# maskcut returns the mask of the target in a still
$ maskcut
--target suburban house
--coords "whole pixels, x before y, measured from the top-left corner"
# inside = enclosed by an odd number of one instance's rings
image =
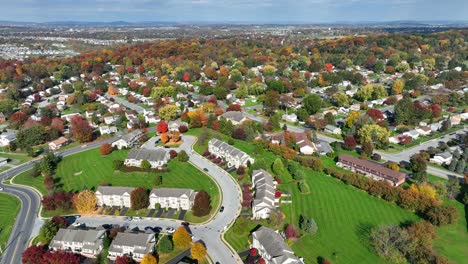
[[[337,167],[338,166],[345,168],[355,172],[361,173],[375,180],[384,180],[390,182],[394,186],[398,186],[405,182],[406,177],[405,173],[396,171],[390,169],[370,161],[361,159],[344,154],[343,154],[338,157]]]
[[[123,256],[125,255],[130,257],[137,261],[141,261],[145,254],[151,253],[154,251],[154,247],[156,243],[155,234],[141,233],[135,233],[119,232],[110,245],[109,250],[108,259],[115,260],[119,256]]]
[[[116,133],[118,131],[117,128],[118,127],[112,126],[100,126],[99,129],[100,134],[103,135],[107,134]]]
[[[169,161],[170,157],[168,152],[162,148],[157,148],[156,150],[140,149],[135,149],[130,151],[127,156],[124,162],[125,167],[126,166],[141,167],[142,160],[147,160],[150,164],[152,168],[161,168]]]
[[[111,147],[116,147],[120,150],[123,148],[128,148],[133,146],[140,138],[144,136],[144,134],[140,131],[142,130],[135,130],[130,133],[123,136],[119,139],[115,141],[111,144],[113,146]]]
[[[68,229],[60,228],[50,243],[49,246],[50,249],[56,251],[60,250],[73,252],[84,256],[93,258],[100,254],[103,248],[103,239],[106,234],[106,230],[92,230],[72,229]]]
[[[317,149],[316,145],[311,141],[310,141],[305,132],[298,133],[290,132],[292,136],[293,135],[297,145],[299,146],[299,150],[301,154],[308,155],[312,155]],[[281,132],[267,136],[270,142],[274,144],[283,144],[285,140],[285,134],[284,132]]]
[[[150,192],[149,199],[150,203],[149,208],[154,209],[156,204],[160,204],[161,208],[170,208],[186,210],[190,210],[193,205],[196,193],[193,189],[169,188],[157,188],[159,189],[154,189]]]
[[[238,111],[228,111],[230,112],[223,113],[220,117],[220,118],[223,117],[227,120],[231,121],[233,125],[238,125],[242,123],[247,120],[247,119],[242,112]]]
[[[9,145],[13,142],[16,141],[16,132],[5,132],[0,135],[0,147],[4,147]]]
[[[298,121],[297,116],[297,115],[293,113],[291,114],[284,114],[282,115],[282,119],[287,122],[291,122],[294,123]]]
[[[179,131],[179,127],[182,126],[186,126],[188,129],[188,123],[179,121],[170,121],[168,124],[168,131],[171,132]]]
[[[412,138],[412,139],[416,139],[419,138],[420,134],[417,130],[413,129],[415,130],[411,130],[403,133],[403,135],[406,135]]]
[[[252,186],[255,190],[254,201],[253,199],[252,207],[253,219],[266,219],[270,217],[270,212],[275,209],[275,193],[276,187],[273,178],[269,173],[262,169],[254,170],[252,174]]]
[[[331,125],[326,125],[325,129],[323,130],[327,133],[334,134],[341,134],[341,129],[335,126]]]
[[[104,118],[104,122],[107,126],[108,125],[115,123],[118,118],[118,116],[105,116]]]
[[[125,187],[103,186],[99,186],[95,194],[97,198],[97,206],[110,206],[127,207],[131,207],[130,195],[134,188],[130,187]]]
[[[421,135],[426,136],[430,135],[432,131],[430,126],[422,126],[416,129],[416,131]]]
[[[209,141],[208,148],[209,152],[214,155],[218,157],[223,158],[226,160],[228,167],[234,167],[238,168],[240,166],[247,166],[248,162],[253,163],[254,159],[252,158],[244,152],[218,139],[214,138]]]
[[[433,158],[430,159],[430,162],[435,163],[441,165],[447,165],[451,163],[453,157],[451,153],[449,152],[444,152],[436,154],[435,154]]]
[[[299,258],[295,255],[293,251],[285,242],[283,238],[279,233],[279,232],[267,227],[262,226],[252,233],[252,247],[257,249],[260,256],[264,259],[266,264],[304,264],[303,260]]]
[[[66,145],[69,143],[69,140],[63,136],[49,143],[49,149],[53,151],[57,150]]]

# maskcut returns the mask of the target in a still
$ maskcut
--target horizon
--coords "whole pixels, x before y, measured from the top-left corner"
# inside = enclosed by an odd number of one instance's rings
[[[10,11],[2,16],[2,21],[36,23],[73,22],[109,23],[123,21],[129,23],[149,23],[153,22],[187,24],[193,23],[208,24],[224,24],[228,23],[249,24],[290,24],[375,23],[405,21],[419,22],[430,21],[444,21],[467,22],[468,4],[463,0],[454,0],[442,2],[435,0],[396,0],[392,1],[378,0],[309,0],[290,2],[283,0],[167,0],[80,0],[76,1],[66,0],[28,0],[8,1],[0,0],[4,9]]]

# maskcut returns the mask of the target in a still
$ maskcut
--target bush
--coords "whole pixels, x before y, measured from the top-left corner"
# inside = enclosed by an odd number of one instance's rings
[[[183,125],[180,125],[178,129],[180,133],[184,133],[188,131],[188,130],[187,126]]]
[[[376,161],[380,161],[381,159],[381,155],[376,153],[375,152],[372,156],[372,159]]]
[[[175,150],[171,150],[169,151],[170,159],[175,159],[173,158],[177,157],[178,154],[177,153]]]
[[[172,252],[174,247],[173,244],[171,237],[167,235],[163,236],[157,246],[160,253],[165,254]]]
[[[243,166],[239,166],[236,172],[237,172],[238,175],[244,175],[245,173],[245,168]]]
[[[183,162],[187,162],[189,160],[189,156],[187,154],[184,150],[181,150],[178,154],[177,158],[178,158],[179,161]]]
[[[140,165],[142,169],[147,169],[151,168],[151,165],[149,161],[147,160],[143,160]]]
[[[110,143],[105,143],[100,146],[100,154],[102,155],[106,155],[110,154],[113,150],[113,148]]]

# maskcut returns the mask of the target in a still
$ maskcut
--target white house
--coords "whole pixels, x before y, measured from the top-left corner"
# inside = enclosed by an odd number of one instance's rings
[[[282,119],[288,122],[290,122],[294,123],[298,121],[297,119],[297,115],[293,113],[292,114],[288,114],[290,115],[286,114],[282,115]]]
[[[72,229],[68,229],[60,228],[50,243],[49,246],[50,249],[56,251],[60,250],[67,251],[83,255],[84,256],[93,258],[100,254],[103,248],[103,239],[106,234],[106,230],[90,230]]]
[[[0,135],[0,147],[5,147],[9,145],[13,142],[16,141],[16,132],[5,132]]]
[[[97,205],[100,206],[110,206],[127,207],[131,207],[130,195],[134,188],[130,187],[125,187],[103,186],[99,186],[96,191],[95,194],[98,200]]]
[[[145,160],[149,162],[152,168],[161,168],[169,161],[170,157],[168,152],[162,148],[158,148],[154,150],[144,149],[135,149],[129,152],[124,162],[125,167],[126,166],[141,167],[142,160]]]
[[[230,112],[223,113],[219,118],[223,117],[224,118],[227,120],[231,121],[233,125],[238,125],[242,123],[247,120],[247,119],[242,112],[236,111],[228,111]]]
[[[104,116],[104,121],[106,125],[109,125],[115,123],[118,118],[118,116],[106,116],[105,118]]]
[[[252,247],[256,248],[260,256],[264,259],[266,264],[304,264],[303,260],[299,258],[295,255],[293,250],[287,245],[281,235],[276,231],[270,228],[262,226],[252,233]]]
[[[262,169],[258,170],[254,170],[252,174],[252,186],[255,190],[255,194],[254,199],[252,203],[252,211],[254,219],[266,219],[270,217],[271,211],[275,209],[275,193],[276,187],[273,178],[269,173]]]
[[[451,163],[453,157],[451,153],[449,152],[444,152],[436,154],[435,154],[433,158],[430,159],[430,162],[435,163],[441,165],[447,165]]]
[[[168,131],[171,132],[179,131],[179,127],[182,126],[186,126],[188,129],[188,123],[179,121],[170,121],[168,124]]]
[[[415,130],[421,135],[426,136],[430,135],[432,131],[430,126],[422,126],[420,127],[419,127]]]
[[[49,149],[53,151],[60,149],[63,146],[67,145],[69,142],[69,140],[63,136],[49,143]]]
[[[253,163],[254,159],[252,158],[244,152],[218,139],[214,138],[209,141],[208,148],[209,152],[214,155],[221,158],[225,159],[229,167],[234,167],[238,168],[240,166],[247,166],[248,162]]]
[[[418,131],[416,130],[409,130],[411,131],[404,132],[403,135],[406,135],[412,138],[412,139],[416,139],[419,138],[420,135]]]
[[[123,256],[126,255],[132,257],[136,261],[140,262],[145,255],[153,252],[156,243],[155,234],[153,233],[135,233],[119,232],[110,245],[108,255],[109,259],[114,260],[119,256]]]
[[[142,130],[135,130],[130,133],[123,136],[119,139],[115,141],[111,144],[113,148],[114,147],[117,147],[119,150],[123,148],[127,148],[132,147],[144,134],[140,131]]]
[[[107,134],[116,133],[117,131],[117,127],[113,126],[109,127],[110,126],[100,126],[99,129],[100,134],[103,135]]]
[[[327,133],[336,134],[341,134],[341,129],[335,126],[331,125],[326,125],[325,130],[323,130]]]
[[[154,189],[150,192],[149,199],[150,203],[149,208],[155,208],[155,204],[160,204],[161,208],[172,208],[176,209],[189,210],[192,208],[196,194],[194,190],[190,189],[172,188],[157,188],[159,189]]]

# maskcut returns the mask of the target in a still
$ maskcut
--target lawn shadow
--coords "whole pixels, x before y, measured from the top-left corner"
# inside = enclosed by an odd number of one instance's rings
[[[370,250],[372,250],[371,246],[370,245],[370,235],[372,230],[375,226],[369,223],[360,222],[356,227],[356,229],[355,231],[359,240],[363,245]]]

